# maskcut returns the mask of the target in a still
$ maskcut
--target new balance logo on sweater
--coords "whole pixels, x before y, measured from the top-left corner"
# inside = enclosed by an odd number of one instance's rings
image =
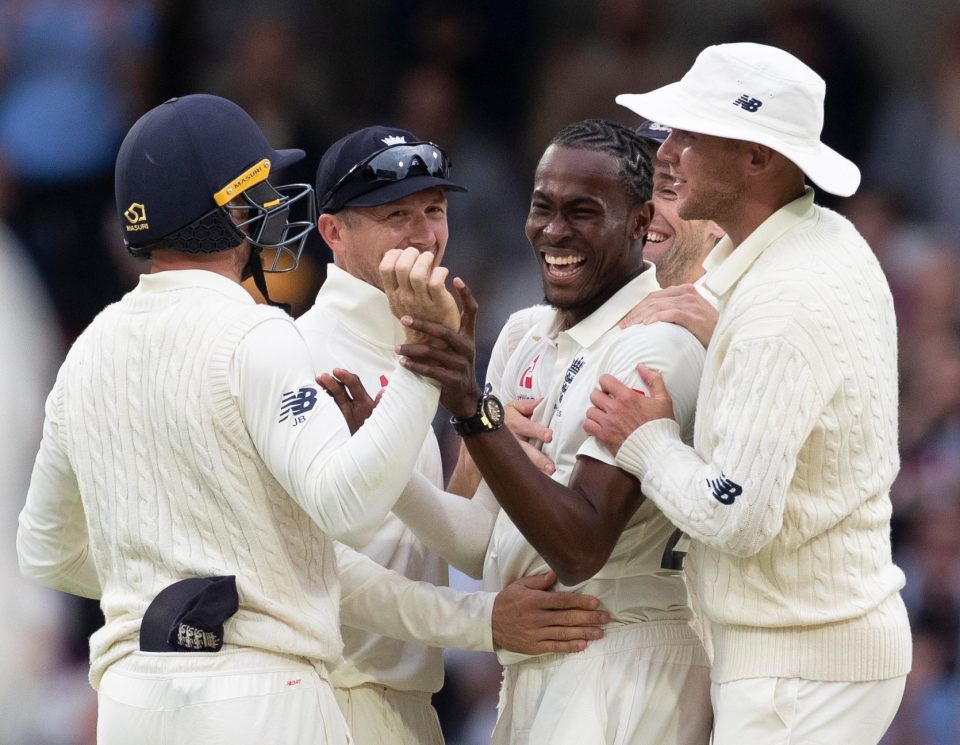
[[[720,477],[716,479],[707,479],[706,483],[712,490],[712,496],[723,505],[730,505],[734,503],[736,498],[742,494],[742,487],[727,477],[721,472]]]
[[[282,397],[280,412],[279,424],[292,417],[293,427],[306,420],[305,414],[315,407],[317,399],[317,388],[306,386],[294,391],[285,392]]]

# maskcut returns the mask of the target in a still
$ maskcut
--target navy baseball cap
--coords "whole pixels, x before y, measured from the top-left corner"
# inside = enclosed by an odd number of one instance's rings
[[[298,149],[275,150],[270,146],[260,128],[242,108],[227,99],[207,94],[195,94],[171,99],[147,112],[130,129],[120,147],[115,167],[115,191],[118,214],[123,225],[125,243],[133,246],[151,243],[189,225],[212,210],[222,206],[247,189],[266,180],[270,173],[302,159],[306,153]]]
[[[334,213],[346,207],[370,207],[385,204],[423,190],[438,186],[448,191],[464,192],[468,189],[448,180],[450,163],[443,150],[433,143],[422,141],[409,131],[381,126],[372,126],[348,134],[329,147],[322,157],[318,167],[315,192],[317,196],[318,213]]]
[[[215,652],[222,649],[224,622],[239,610],[239,598],[234,575],[223,576],[195,577],[178,581],[160,591],[147,608],[142,619],[139,638],[141,651],[154,652]]]
[[[672,128],[650,120],[645,120],[642,124],[637,127],[635,133],[646,140],[657,143],[663,143],[672,132]]]

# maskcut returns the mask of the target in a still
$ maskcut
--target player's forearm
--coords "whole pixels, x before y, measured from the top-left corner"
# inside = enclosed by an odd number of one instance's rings
[[[583,491],[562,485],[542,472],[529,460],[512,434],[506,428],[469,437],[465,441],[487,484],[518,529],[557,574],[563,584],[574,585],[598,571],[609,557],[623,526],[614,524],[602,510],[598,509]]]
[[[16,540],[16,548],[21,574],[26,578],[44,586],[84,597],[98,599],[101,594],[100,582],[91,553],[79,497],[74,502],[42,505],[38,493],[38,487],[35,482],[20,517]]]
[[[455,468],[447,484],[447,491],[470,499],[474,494],[482,478],[466,447],[461,443]]]
[[[49,543],[20,530],[17,537],[17,549],[20,571],[25,578],[43,586],[87,598],[98,600],[101,596],[101,589],[89,546],[67,556],[59,551],[53,556]]]
[[[322,461],[318,458],[304,471],[299,486],[305,508],[328,535],[354,546],[364,545],[396,502],[412,471],[436,409],[439,391],[424,379],[398,367],[391,376],[391,383],[370,418],[349,440],[341,444],[332,455]]]
[[[757,357],[764,351],[762,343],[752,343],[730,351],[731,367],[741,372],[733,376],[715,408],[713,437],[717,443],[708,462],[680,440],[675,422],[661,419],[646,423],[629,436],[616,455],[616,465],[640,478],[645,494],[687,535],[723,552],[745,557],[755,554],[772,541],[781,526],[787,490],[795,472],[798,456],[824,401],[809,368],[795,351],[787,347],[777,355],[777,363],[762,379],[754,372],[760,368]]]

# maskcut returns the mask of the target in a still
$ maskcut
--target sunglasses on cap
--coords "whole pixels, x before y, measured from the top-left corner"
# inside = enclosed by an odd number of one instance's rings
[[[367,182],[368,183],[401,181],[411,175],[428,175],[440,178],[449,178],[450,161],[445,152],[436,144],[428,142],[393,144],[373,153],[350,168],[320,199],[320,206],[328,205],[337,191],[347,183]]]

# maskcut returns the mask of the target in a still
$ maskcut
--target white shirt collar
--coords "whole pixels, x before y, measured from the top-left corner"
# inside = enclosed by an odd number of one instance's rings
[[[593,313],[563,333],[567,334],[581,347],[589,347],[614,326],[635,306],[648,294],[661,289],[656,277],[655,269],[652,263],[644,260],[644,271],[621,288]],[[556,310],[553,314],[547,314],[537,325],[534,332],[535,337],[549,337],[557,335],[557,326],[560,316]]]
[[[388,301],[384,292],[331,263],[327,267],[327,276],[317,296],[317,303],[334,311],[343,325],[362,338],[378,345],[391,348],[404,342],[405,336],[404,328],[390,310]]]
[[[727,294],[765,250],[781,236],[801,222],[811,218],[814,213],[814,190],[807,186],[803,195],[773,213],[765,220],[738,246],[734,247],[728,236],[724,236],[704,260],[704,266],[707,272],[703,280],[704,287],[719,298]]]

